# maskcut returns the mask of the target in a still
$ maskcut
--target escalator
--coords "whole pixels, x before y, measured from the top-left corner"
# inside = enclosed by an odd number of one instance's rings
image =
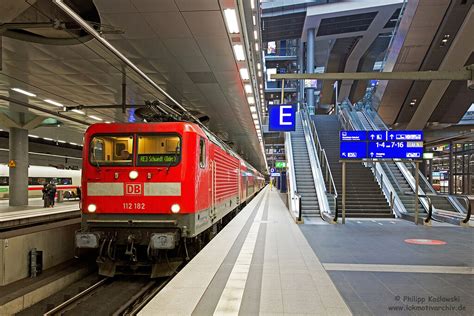
[[[470,212],[470,204],[468,199],[463,196],[449,196],[440,194],[436,192],[423,175],[419,171],[419,192],[421,196],[417,202],[419,211],[422,218],[428,216],[430,202],[433,207],[433,219],[458,225],[462,225],[467,223]],[[379,163],[386,181],[390,181],[391,186],[395,194],[403,206],[403,210],[398,214],[402,217],[412,220],[415,216],[415,174],[416,170],[413,162],[392,161],[388,160]],[[352,129],[365,130],[388,130],[388,129],[376,112],[367,107],[359,108],[345,105],[342,115],[346,114],[345,121],[351,121]]]
[[[296,123],[296,130],[291,133],[291,142],[296,184],[297,193],[301,196],[301,209],[303,217],[314,217],[319,216],[319,204],[314,180],[311,168],[311,164],[308,151],[304,132],[301,117],[298,113]]]

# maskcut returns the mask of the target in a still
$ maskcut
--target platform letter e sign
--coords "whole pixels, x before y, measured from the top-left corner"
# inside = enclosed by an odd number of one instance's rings
[[[279,116],[280,120],[279,124],[282,125],[292,125],[291,116],[292,118],[292,106],[290,105],[283,105],[279,107],[280,111],[280,115]],[[288,117],[290,118],[290,120],[286,120],[283,118]],[[285,110],[287,110],[286,112],[285,114]],[[289,109],[289,113],[288,111]]]
[[[142,184],[132,183],[128,183],[125,185],[125,189],[126,195],[141,195],[142,193]]]

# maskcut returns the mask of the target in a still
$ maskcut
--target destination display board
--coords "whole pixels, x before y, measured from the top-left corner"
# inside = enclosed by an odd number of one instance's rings
[[[413,159],[415,160],[423,158],[423,131],[340,131],[340,159]]]

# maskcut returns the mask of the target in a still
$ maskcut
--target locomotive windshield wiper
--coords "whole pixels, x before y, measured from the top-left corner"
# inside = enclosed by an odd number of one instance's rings
[[[95,164],[98,170],[100,171],[100,167],[99,162],[96,157],[95,150],[93,150],[92,153],[93,162],[95,162]]]

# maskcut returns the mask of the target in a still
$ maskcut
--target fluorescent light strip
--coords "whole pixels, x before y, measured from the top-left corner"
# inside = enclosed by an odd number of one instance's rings
[[[256,106],[250,106],[250,109],[252,113],[256,113]]]
[[[251,8],[252,10],[255,9],[255,2],[254,1],[256,0],[250,0]]]
[[[12,88],[11,90],[15,91],[22,94],[33,97],[36,97],[36,94],[34,94],[25,90],[18,88]]]
[[[256,26],[256,18],[254,14],[253,19],[253,25]]]
[[[240,71],[241,78],[244,80],[249,80],[249,73],[247,68],[242,68],[238,71]]]
[[[254,30],[254,39],[257,40],[258,40],[258,34],[257,30]]]
[[[30,134],[28,136],[32,138],[39,138],[39,136]]]
[[[239,44],[235,44],[237,45],[233,45],[233,48],[236,60],[239,61],[245,61],[245,55],[243,47],[243,45]]]
[[[53,139],[49,138],[42,138],[45,140],[49,141],[53,141]]]
[[[77,109],[74,109],[70,111],[83,115],[85,115],[85,112]]]
[[[224,12],[224,14],[228,29],[228,32],[232,34],[236,34],[240,33],[236,12],[234,9],[225,9]]]
[[[248,98],[247,96],[248,103],[251,105],[255,104],[255,100],[253,96],[249,96]]]
[[[252,113],[252,116],[254,120],[258,119],[258,115],[254,113],[253,115]]]
[[[260,71],[258,71],[258,76],[261,77],[262,76],[262,72]]]
[[[245,84],[244,87],[245,91],[247,94],[251,94],[252,92],[252,88],[250,84]]]
[[[95,120],[100,121],[104,120],[103,119],[99,117],[93,115],[89,115],[88,117]]]
[[[258,53],[259,50],[259,46],[258,43],[255,43],[255,49]]]
[[[66,143],[66,141],[61,140],[57,140],[58,143]]]
[[[260,70],[261,68],[261,64],[259,63],[257,63],[257,69]]]
[[[64,107],[64,105],[56,101],[48,99],[45,99],[44,102],[60,107]]]

